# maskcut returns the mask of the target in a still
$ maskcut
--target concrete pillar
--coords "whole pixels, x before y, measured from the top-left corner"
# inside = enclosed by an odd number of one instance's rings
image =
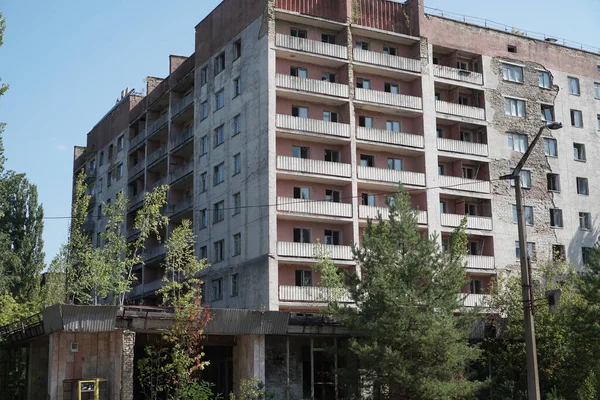
[[[134,350],[136,333],[133,331],[123,331],[122,337],[121,380],[121,400],[133,400],[134,378]]]
[[[239,382],[243,379],[251,379],[256,376],[260,381],[265,382],[265,335],[244,335],[236,337],[236,345],[233,350],[233,370],[234,390],[239,389]]]

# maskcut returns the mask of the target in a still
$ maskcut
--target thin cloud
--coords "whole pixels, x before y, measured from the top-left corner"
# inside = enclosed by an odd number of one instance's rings
[[[67,148],[66,147],[64,144],[60,144],[56,146],[56,149],[59,151],[63,151]]]

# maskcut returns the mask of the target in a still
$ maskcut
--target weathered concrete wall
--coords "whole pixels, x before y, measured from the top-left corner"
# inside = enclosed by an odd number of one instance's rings
[[[265,384],[268,392],[274,395],[275,399],[303,399],[303,369],[302,348],[310,348],[310,338],[304,337],[268,336],[265,341],[266,361],[265,375],[266,379]],[[289,340],[289,381],[288,377],[287,340]]]
[[[36,400],[42,398],[46,395],[48,386],[48,373],[49,351],[49,341],[48,336],[34,340],[29,344],[28,355],[27,397],[28,400]]]
[[[233,349],[233,373],[234,391],[236,391],[241,380],[257,377],[260,381],[265,382],[265,335],[244,335],[236,337],[236,344]]]

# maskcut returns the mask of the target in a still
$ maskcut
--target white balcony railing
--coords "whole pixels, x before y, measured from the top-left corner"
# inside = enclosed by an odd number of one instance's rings
[[[436,100],[435,105],[436,111],[442,113],[458,116],[465,117],[482,120],[485,120],[485,111],[483,108],[464,105],[456,103],[452,103],[444,101]]]
[[[331,96],[346,98],[348,97],[348,85],[313,79],[302,78],[281,74],[276,74],[276,84],[278,87],[300,91],[305,92],[328,95]]]
[[[487,307],[488,303],[491,298],[491,296],[487,294],[461,294],[460,296],[464,299],[463,303],[465,307]]]
[[[347,59],[348,57],[347,47],[338,45],[331,44],[313,40],[295,37],[288,35],[278,33],[276,36],[276,45],[279,47],[291,49],[304,52],[317,54],[342,59]]]
[[[439,184],[442,188],[465,191],[481,193],[490,193],[490,182],[486,181],[464,178],[460,177],[441,175],[443,176],[439,176]]]
[[[434,76],[454,80],[481,85],[483,85],[483,75],[480,73],[459,69],[446,66],[438,65],[433,65]]]
[[[277,156],[277,168],[280,170],[284,170],[305,173],[350,178],[351,176],[351,164],[340,163],[294,157],[282,156]]]
[[[361,166],[357,166],[358,178],[362,179],[386,182],[397,184],[399,183],[417,186],[425,186],[425,174],[423,173],[405,171],[401,171],[390,169],[370,167]]]
[[[467,215],[467,228],[471,229],[486,230],[492,230],[492,218],[486,217],[477,216],[473,216]],[[446,213],[441,213],[441,220],[440,222],[442,226],[451,227],[458,227],[466,215]]]
[[[354,61],[362,62],[391,68],[416,72],[420,72],[421,69],[420,60],[384,54],[377,52],[358,49],[354,49]]]
[[[175,168],[170,174],[170,181],[171,183],[176,181],[187,175],[193,171],[194,166],[194,162],[192,161],[188,161],[188,162],[182,165]]]
[[[152,134],[161,128],[167,123],[168,119],[168,113],[165,113],[161,116],[151,124],[148,130],[149,134]]]
[[[401,107],[422,110],[422,99],[419,97],[401,94],[397,94],[381,91],[368,89],[356,88],[355,95],[356,100],[397,107]]]
[[[342,290],[338,294],[337,289],[333,289],[315,286],[289,286],[279,285],[279,301],[300,302],[327,302],[335,300],[342,302],[352,302],[348,294]]]
[[[488,157],[488,144],[467,142],[463,141],[444,138],[437,138],[437,146],[438,150],[452,152],[457,153],[475,155]]]
[[[193,91],[192,91],[181,99],[181,100],[174,105],[172,111],[172,115],[175,116],[182,112],[183,111],[189,106],[193,103]]]
[[[311,133],[316,133],[347,138],[350,137],[350,124],[329,122],[315,119],[294,117],[295,116],[281,114],[277,114],[277,127],[281,129],[286,129]]]
[[[467,255],[466,258],[467,265],[467,269],[490,270],[495,270],[495,258],[492,256]]]
[[[284,257],[311,258],[315,258],[315,251],[317,244],[312,243],[283,242],[279,241],[277,243],[277,255]],[[322,244],[320,245],[324,255],[332,259],[341,260],[352,260],[353,256],[352,251],[350,246],[338,245],[330,245]]]
[[[129,140],[129,148],[132,148],[136,146],[146,139],[146,132],[145,130],[141,132],[140,132],[134,137]]]
[[[321,215],[336,217],[352,218],[352,205],[348,203],[340,203],[325,201],[317,201],[283,197],[277,197],[277,210],[283,212],[308,214]]]
[[[356,137],[359,139],[374,142],[378,142],[404,146],[418,148],[424,148],[424,143],[423,136],[399,132],[394,132],[385,130],[365,128],[366,127],[356,127]]]
[[[167,150],[167,146],[163,146],[151,153],[148,157],[147,161],[147,165],[149,166],[153,164],[157,161],[163,158],[166,154]]]
[[[186,128],[180,133],[176,136],[171,139],[171,148],[174,149],[185,143],[193,137],[193,131],[192,126],[189,126]]]
[[[364,205],[359,205],[359,218],[364,219],[377,219],[379,214],[381,214],[383,220],[389,220],[389,207],[368,206]],[[417,210],[417,220],[418,224],[427,225],[427,211]]]

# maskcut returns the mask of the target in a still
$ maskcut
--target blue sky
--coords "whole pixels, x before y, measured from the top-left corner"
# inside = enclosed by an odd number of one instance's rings
[[[4,138],[8,168],[27,174],[31,182],[37,184],[46,217],[67,217],[70,212],[73,145],[85,145],[85,135],[110,108],[124,87],[142,89],[145,76],[165,76],[168,72],[168,54],[190,55],[194,48],[194,27],[221,1],[217,0],[173,0],[168,2],[151,0],[101,1],[59,0],[50,1],[16,0],[3,0],[0,9],[8,21],[4,47],[0,48],[0,77],[11,87],[0,103],[0,120],[8,123]],[[539,32],[599,47],[600,26],[596,21],[600,11],[600,0],[578,0],[567,3],[555,0],[504,0],[500,1],[466,0],[425,0],[426,6],[466,15],[484,18],[526,30]],[[48,263],[67,237],[68,219],[46,219],[44,234],[46,257]]]

